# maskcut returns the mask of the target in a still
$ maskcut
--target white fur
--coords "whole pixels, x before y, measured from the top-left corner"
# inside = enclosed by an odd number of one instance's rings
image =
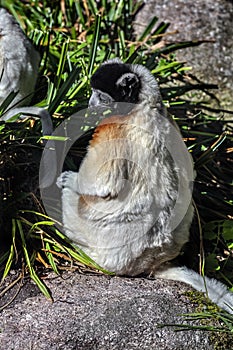
[[[227,287],[225,285],[214,279],[211,279],[207,277],[203,277],[194,271],[187,268],[183,266],[184,267],[169,267],[165,269],[156,272],[155,277],[173,280],[182,282],[186,283],[190,285],[198,291],[206,293],[210,300],[218,305],[218,306],[232,314],[233,314],[233,293],[228,291]]]
[[[30,95],[34,90],[37,77],[40,58],[39,54],[24,34],[15,19],[5,9],[1,8],[0,11],[0,74],[1,78],[0,83],[0,102],[1,104],[11,92],[19,92],[9,106],[16,106],[26,105],[30,100],[32,96]]]
[[[57,182],[58,186],[62,188],[62,210],[64,227],[66,235],[81,248],[102,267],[114,272],[119,275],[129,275],[134,276],[144,272],[159,277],[183,281],[191,285],[198,290],[205,291],[201,277],[193,271],[185,268],[166,268],[166,262],[171,260],[179,254],[182,247],[189,239],[189,229],[193,215],[193,208],[191,204],[182,209],[182,200],[179,204],[180,210],[187,211],[183,219],[175,229],[171,229],[170,215],[178,194],[178,181],[181,189],[186,195],[190,190],[187,172],[176,168],[169,157],[166,146],[170,131],[171,125],[164,112],[157,84],[152,75],[143,67],[136,65],[131,67],[142,81],[141,102],[127,115],[123,121],[119,120],[119,126],[111,126],[112,121],[105,120],[110,125],[108,129],[100,129],[100,138],[90,145],[86,156],[81,165],[79,173],[69,172],[62,173]],[[210,298],[220,306],[231,313],[231,308],[225,304],[232,304],[232,295],[222,283],[206,279],[208,293]],[[119,137],[110,135],[115,132],[119,133]]]
[[[7,121],[17,114],[21,114],[21,119],[25,119],[29,116],[37,117],[41,119],[43,135],[50,135],[53,131],[53,127],[50,115],[45,109],[37,107],[21,107],[27,105],[31,100],[34,90],[38,74],[40,56],[26,36],[25,36],[15,18],[8,13],[5,9],[0,8],[0,106],[11,93],[17,93],[14,99],[7,107],[7,111],[2,115],[1,120]]]

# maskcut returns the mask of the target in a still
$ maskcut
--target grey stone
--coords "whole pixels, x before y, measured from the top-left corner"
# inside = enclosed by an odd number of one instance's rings
[[[198,47],[187,48],[177,51],[177,58],[182,61],[186,61],[188,66],[192,66],[194,74],[205,82],[219,84],[219,89],[218,96],[223,107],[233,110],[233,101],[232,97],[233,91],[233,0],[198,0],[194,1],[190,0],[148,0],[137,16],[135,27],[137,32],[140,33],[152,17],[157,16],[160,21],[170,22],[169,32],[178,31],[177,34],[166,37],[167,41],[192,40],[201,40],[206,39],[214,41],[203,44]]]
[[[209,334],[201,331],[187,331],[175,332],[173,327],[158,328],[159,324],[177,324],[188,323],[180,314],[192,311],[194,307],[184,294],[188,288],[180,283],[140,278],[125,278],[91,275],[82,275],[78,273],[66,273],[61,277],[55,277],[50,273],[45,282],[52,292],[54,299],[53,303],[49,301],[40,293],[32,282],[27,282],[13,303],[4,309],[0,315],[0,350],[6,350],[48,349],[52,350],[91,349],[117,349],[121,350],[146,349],[166,350],[173,349],[205,350],[213,348],[209,340]],[[4,297],[9,300],[13,291],[11,291]]]

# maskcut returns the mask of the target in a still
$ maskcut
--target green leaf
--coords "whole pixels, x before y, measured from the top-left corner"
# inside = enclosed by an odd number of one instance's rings
[[[216,233],[215,231],[218,226],[218,223],[214,222],[210,222],[204,226],[203,229],[204,238],[208,240],[212,240],[216,239]]]
[[[224,221],[222,227],[223,227],[223,231],[222,234],[225,240],[228,241],[233,241],[233,221],[231,220],[226,221],[228,220]]]
[[[213,252],[212,254],[209,254],[205,259],[205,265],[206,269],[212,271],[216,270],[219,266],[219,264],[216,258],[216,256]]]
[[[101,17],[98,15],[96,15],[95,20],[95,24],[94,31],[92,39],[92,43],[90,52],[89,61],[88,72],[88,76],[90,77],[93,71],[93,68],[97,52],[99,38],[100,32]]]

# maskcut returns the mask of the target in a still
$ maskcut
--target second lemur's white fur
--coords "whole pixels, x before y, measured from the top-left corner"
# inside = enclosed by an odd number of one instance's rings
[[[30,102],[35,85],[38,73],[38,69],[40,60],[40,56],[26,36],[25,36],[15,18],[3,8],[0,8],[0,102],[1,104],[11,92],[18,92],[13,101],[11,102],[10,107],[17,107],[28,104]]]
[[[189,239],[189,230],[193,215],[193,208],[190,204],[184,217],[178,226],[172,231],[170,218],[180,188],[184,191],[190,191],[187,175],[185,171],[178,171],[166,147],[166,141],[169,136],[171,125],[167,118],[161,102],[161,98],[156,81],[146,68],[138,65],[131,65],[132,71],[141,81],[141,91],[139,97],[139,102],[128,115],[110,117],[103,120],[97,128],[90,143],[87,154],[82,163],[79,172],[63,172],[56,183],[62,188],[62,208],[63,222],[66,235],[81,248],[102,267],[118,274],[134,276],[143,273],[154,274],[154,276],[186,282],[198,290],[205,291],[203,278],[195,272],[184,267],[180,268],[172,268],[166,263],[178,255],[182,247]],[[207,291],[210,298],[227,311],[232,312],[233,296],[224,285],[216,281],[206,278]]]
[[[36,117],[41,119],[43,135],[50,135],[53,131],[52,121],[48,111],[40,107],[28,106],[32,97],[38,75],[40,59],[40,55],[26,36],[13,16],[4,8],[0,8],[0,105],[4,102],[11,93],[15,93],[16,95],[1,116],[1,121],[7,121],[19,114],[21,119],[24,119],[28,117]]]

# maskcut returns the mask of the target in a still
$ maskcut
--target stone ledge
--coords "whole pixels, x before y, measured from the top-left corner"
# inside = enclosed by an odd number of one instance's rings
[[[78,273],[66,273],[61,277],[57,277],[53,274],[49,274],[45,281],[47,286],[51,289],[54,300],[53,304],[47,300],[37,289],[32,282],[27,282],[20,292],[13,304],[4,309],[0,315],[0,350],[10,349],[19,350],[35,349],[40,350],[102,349],[106,350],[115,349],[120,350],[147,349],[165,350],[173,349],[206,350],[213,349],[209,339],[209,333],[199,331],[189,331],[175,332],[171,327],[158,328],[158,324],[180,324],[186,322],[181,314],[194,311],[195,308],[183,293],[191,288],[179,283],[170,281],[154,280],[139,278],[127,278],[111,277],[100,275],[82,275]]]

